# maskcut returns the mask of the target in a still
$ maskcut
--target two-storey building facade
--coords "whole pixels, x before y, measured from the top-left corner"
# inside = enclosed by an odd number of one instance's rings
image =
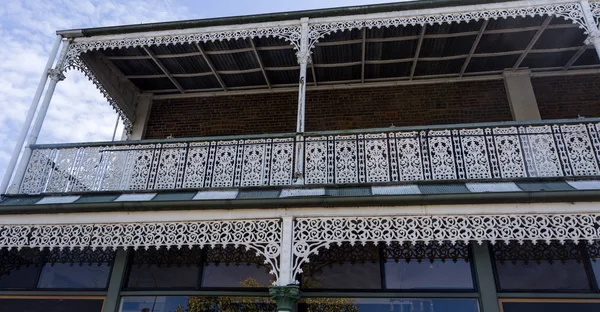
[[[598,311],[600,305],[600,133],[600,2],[584,0],[474,1],[423,1],[189,21],[59,31],[0,191],[0,311],[196,312],[201,311],[480,311],[484,312],[555,311]],[[100,90],[125,123],[124,140],[116,142],[57,144],[35,144],[55,88],[72,69],[82,71]]]

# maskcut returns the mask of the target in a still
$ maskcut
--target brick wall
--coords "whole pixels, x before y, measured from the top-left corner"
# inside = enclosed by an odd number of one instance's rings
[[[503,82],[499,80],[493,81],[471,82],[355,89],[308,91],[306,107],[306,131],[318,131],[403,126],[507,121],[512,119]],[[297,92],[285,93],[180,99],[154,100],[145,138],[164,138],[170,135],[177,137],[184,137],[294,132],[296,125]]]
[[[542,119],[560,119],[577,118],[578,116],[591,117],[600,117],[600,75],[575,75],[571,76],[532,78],[532,84]]]

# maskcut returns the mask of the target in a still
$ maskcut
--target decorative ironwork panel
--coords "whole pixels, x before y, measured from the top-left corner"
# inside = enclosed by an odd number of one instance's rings
[[[285,138],[281,139],[274,139],[272,145],[271,151],[270,173],[270,185],[288,185],[292,183],[293,160],[294,148],[294,142],[292,138]]]
[[[328,152],[328,142],[327,137],[310,137],[305,139],[305,162],[304,166],[305,172],[305,184],[325,184],[331,182],[329,178],[332,174],[330,171],[328,158],[331,157]]]
[[[213,166],[212,170],[211,187],[232,187],[235,176],[235,168],[237,157],[238,141],[226,141],[224,142],[218,142],[216,146],[213,147],[214,151],[214,159],[211,165]]]
[[[466,177],[468,179],[484,179],[491,178],[491,173],[486,145],[486,141],[483,129],[467,129],[459,131],[460,135],[461,151],[463,155],[463,160],[465,165]]]
[[[57,151],[56,157],[50,166],[50,174],[45,191],[51,193],[68,191],[70,183],[72,179],[72,172],[77,158],[78,150],[77,148],[68,148],[66,149],[61,149]]]
[[[416,132],[403,132],[395,134],[397,151],[399,174],[399,181],[417,181],[424,180],[423,169],[423,163],[424,159],[421,154],[422,148],[420,142],[419,134]]]
[[[302,265],[308,260],[310,255],[333,244],[339,245],[343,243],[360,244],[383,242],[389,244],[393,242],[401,244],[408,243],[423,243],[427,245],[433,242],[450,244],[488,241],[493,244],[499,241],[507,243],[528,241],[549,243],[554,242],[560,243],[585,241],[592,243],[600,238],[600,234],[597,230],[600,225],[600,214],[566,214],[562,215],[552,214],[525,214],[521,215],[482,215],[454,216],[450,215],[430,216],[372,217],[343,217],[297,218],[294,226],[293,247],[294,258],[292,276],[296,276],[301,270]]]
[[[557,152],[552,130],[550,126],[530,126],[528,127],[520,127],[519,130],[525,150],[528,163],[529,174],[533,177],[548,177],[563,176],[561,165]],[[531,157],[527,157],[528,153]]]
[[[190,143],[189,148],[187,153],[185,173],[182,188],[201,188],[205,186],[205,181],[208,169],[208,162],[210,150],[210,142],[199,142],[197,143]]]
[[[102,154],[101,152],[105,147],[85,147],[80,149],[79,158],[73,171],[73,182],[71,190],[77,192],[86,192],[99,190],[100,176]]]
[[[495,145],[494,147],[498,158],[499,168],[501,173],[501,177],[506,178],[527,177],[527,172],[525,168],[525,161],[521,144],[518,134],[517,128],[513,127],[509,127],[507,128],[493,128],[492,131],[494,138]]]
[[[145,190],[149,188],[150,182],[150,178],[154,176],[153,171],[156,167],[156,163],[158,162],[158,151],[161,146],[152,144],[150,145],[142,145],[133,147],[129,156],[131,160],[131,171],[124,177],[129,178],[125,181],[129,182],[126,185],[128,190]]]
[[[450,243],[438,243],[436,242],[428,244],[421,242],[411,243],[407,242],[403,243],[393,242],[384,247],[384,259],[393,260],[397,262],[402,261],[408,262],[413,261],[421,262],[425,260],[431,261],[438,260],[451,260],[453,261],[462,260],[469,261],[469,243],[460,242],[452,244]]]
[[[358,183],[358,162],[357,139],[355,135],[349,135],[347,136],[336,136],[334,140],[334,157],[335,183],[343,184],[346,183]]]
[[[56,150],[52,149],[37,149],[32,151],[30,159],[20,187],[20,192],[27,194],[35,194],[44,192],[45,188],[51,168]]]
[[[364,161],[366,164],[366,182],[386,182],[390,181],[390,163],[389,165],[390,154],[388,150],[388,139],[386,134],[368,134],[364,136],[365,138],[365,157]]]
[[[428,142],[430,161],[431,165],[432,179],[435,180],[457,179],[455,157],[450,130],[441,130],[439,131],[428,131]]]
[[[177,143],[173,144],[163,144],[159,152],[160,152],[157,168],[154,172],[153,176],[155,176],[154,189],[174,189],[181,188],[183,176],[187,146],[187,143]]]
[[[513,262],[522,261],[526,263],[531,262],[539,263],[545,261],[551,262],[556,261],[563,262],[569,260],[583,261],[585,258],[582,248],[577,244],[570,242],[566,242],[563,244],[556,242],[552,242],[548,244],[537,244],[531,241],[526,241],[521,244],[512,244],[500,243],[493,246],[493,253],[495,261],[504,262]]]
[[[265,175],[265,171],[268,163],[267,154],[268,153],[267,146],[270,150],[270,140],[248,140],[244,142],[243,149],[243,158],[241,162],[238,162],[242,169],[240,186],[260,186],[266,184]]]
[[[560,128],[565,147],[568,163],[573,172],[571,173],[576,176],[581,176],[598,175],[599,169],[590,137],[588,134],[586,125],[581,124],[579,125],[562,125]]]
[[[11,225],[0,225],[0,248],[53,248],[73,250],[85,250],[125,248],[130,247],[137,249],[141,247],[145,249],[167,247],[174,247],[181,248],[229,246],[242,247],[264,257],[264,263],[272,268],[271,273],[278,277],[279,267],[279,255],[281,251],[282,232],[281,219],[265,219],[263,220],[201,221],[193,222],[133,223],[93,224]]]

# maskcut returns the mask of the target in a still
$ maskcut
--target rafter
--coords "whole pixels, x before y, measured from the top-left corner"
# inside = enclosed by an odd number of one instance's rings
[[[420,36],[417,45],[416,50],[414,55],[414,59],[411,67],[410,76],[410,80],[412,80],[415,72],[420,53],[420,52],[424,38],[426,29],[426,25],[423,25],[421,29]]]
[[[485,20],[483,23],[471,48],[469,54],[462,67],[461,66],[460,77],[462,77],[463,76],[469,64],[471,59],[474,54],[485,31],[489,22],[489,20]]]
[[[260,69],[262,73],[266,83],[269,89],[271,89],[271,85],[268,77],[265,70],[264,71],[264,66],[262,61],[260,55],[259,55],[253,40],[252,38],[248,38],[249,41],[252,47],[252,51],[253,51],[257,61],[260,67]]]
[[[541,26],[530,41],[525,49],[525,50],[518,59],[513,66],[513,71],[517,70],[521,64],[527,56],[531,50],[543,33],[550,23],[552,19],[552,16],[547,16]]]
[[[147,47],[143,47],[143,49],[151,58],[154,62],[167,77],[175,86],[181,93],[185,93],[185,90],[179,83],[171,74],[169,70],[163,65],[161,61],[154,57],[152,51],[150,51]]]
[[[564,64],[563,70],[568,70],[583,54],[589,47],[590,46],[585,46],[581,46],[578,50],[568,61],[565,65]]]
[[[227,91],[227,88],[224,82],[212,63],[208,58],[201,47],[198,43],[194,43],[192,44],[196,47],[207,64],[224,91]]]

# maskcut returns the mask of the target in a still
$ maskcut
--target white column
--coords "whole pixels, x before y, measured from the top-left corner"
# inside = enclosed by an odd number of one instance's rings
[[[534,91],[532,86],[530,77],[531,73],[529,70],[518,70],[516,71],[505,71],[503,74],[505,87],[512,115],[514,121],[540,120],[541,118]]]
[[[287,216],[282,218],[282,241],[280,257],[280,264],[279,279],[276,284],[279,286],[285,286],[289,285],[294,284],[294,276],[292,276],[293,268],[293,224],[293,217]]]
[[[300,68],[298,102],[296,147],[295,154],[295,159],[294,174],[295,184],[303,184],[304,178],[304,168],[303,170],[304,153],[303,134],[305,130],[305,109],[306,87],[306,78],[307,66],[310,61],[310,51],[308,45],[309,32],[308,25],[308,18],[301,18],[301,34],[300,47],[297,53],[298,62],[300,66]]]
[[[600,58],[600,34],[599,25],[597,25],[595,19],[588,1],[586,0],[581,0],[580,3],[582,8],[584,20],[586,24],[588,33],[588,37],[585,41],[585,44],[590,44],[594,45],[594,46],[599,58]]]
[[[37,114],[35,121],[27,138],[26,145],[15,173],[13,182],[10,187],[18,192],[21,183],[30,157],[32,152],[31,145],[36,144],[38,138],[51,100],[56,87],[57,83],[65,79],[63,72],[63,67],[67,52],[70,44],[68,42],[64,42],[60,56],[54,68],[47,71],[50,79],[50,82],[47,89],[42,103]]]
[[[27,134],[30,128],[42,94],[48,78],[48,74],[56,58],[61,41],[61,36],[57,35],[51,50],[45,67],[39,82],[31,104],[20,132],[12,154],[8,164],[0,186],[0,194],[5,194],[20,154],[23,148]]]
[[[127,140],[143,140],[147,127],[147,123],[150,116],[150,112],[152,105],[152,94],[148,94],[144,93],[139,95],[135,110],[135,120],[133,123],[131,134],[128,136]]]

